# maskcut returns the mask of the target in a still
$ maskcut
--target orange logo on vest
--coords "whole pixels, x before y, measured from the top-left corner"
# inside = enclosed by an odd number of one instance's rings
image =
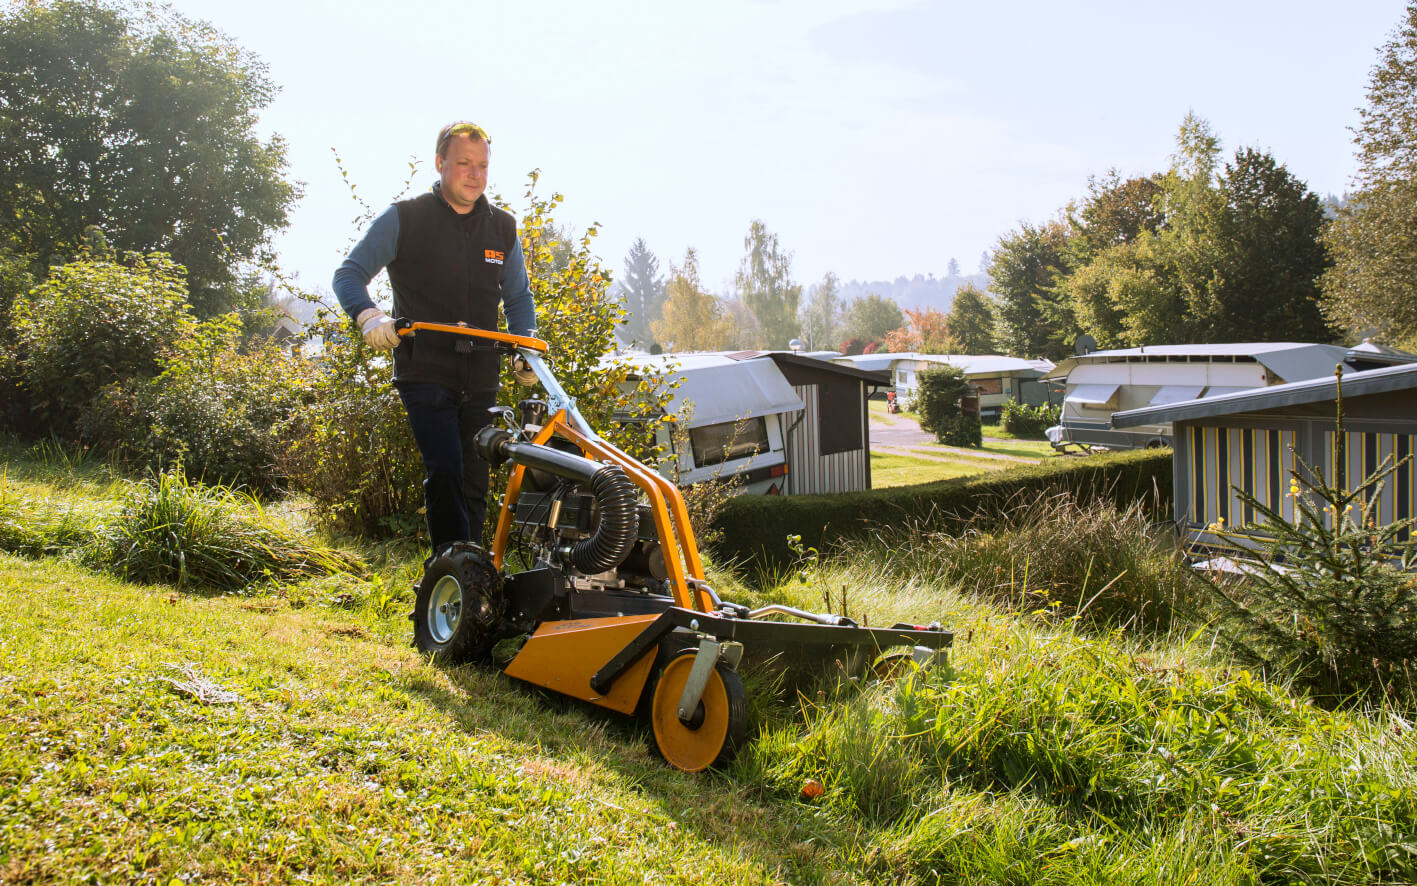
[[[484,253],[486,263],[503,264],[504,260],[504,252],[491,249],[486,249]]]

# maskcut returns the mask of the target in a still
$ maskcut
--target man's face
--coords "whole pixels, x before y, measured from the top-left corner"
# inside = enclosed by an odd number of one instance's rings
[[[489,144],[465,134],[456,136],[449,141],[445,155],[436,159],[436,165],[441,177],[441,193],[452,208],[460,213],[469,212],[486,188],[490,153]]]

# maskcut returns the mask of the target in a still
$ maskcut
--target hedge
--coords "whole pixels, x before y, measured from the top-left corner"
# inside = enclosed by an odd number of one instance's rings
[[[830,495],[778,496],[739,495],[728,501],[713,523],[720,536],[712,551],[718,561],[746,569],[776,569],[791,564],[795,556],[787,544],[787,535],[800,535],[804,546],[824,549],[841,540],[913,526],[941,532],[960,525],[983,509],[1003,506],[1014,496],[1028,492],[1044,495],[1070,492],[1084,500],[1106,498],[1124,504],[1142,497],[1152,504],[1159,518],[1170,516],[1172,483],[1172,452],[1140,451],[1051,460],[1037,466],[1029,465],[989,474],[917,485]]]

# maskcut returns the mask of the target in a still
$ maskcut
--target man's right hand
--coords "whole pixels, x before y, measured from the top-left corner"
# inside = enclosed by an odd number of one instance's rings
[[[378,350],[392,350],[400,344],[400,338],[395,329],[394,320],[377,308],[369,308],[359,314],[356,321],[368,346]]]

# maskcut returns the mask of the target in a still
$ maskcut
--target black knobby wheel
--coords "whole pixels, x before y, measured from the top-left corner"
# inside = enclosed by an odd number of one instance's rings
[[[416,591],[414,610],[411,615],[414,625],[414,646],[443,664],[484,660],[498,638],[497,630],[502,620],[504,602],[501,575],[494,565],[491,556],[478,546],[470,543],[458,543],[444,549],[429,560]]]

